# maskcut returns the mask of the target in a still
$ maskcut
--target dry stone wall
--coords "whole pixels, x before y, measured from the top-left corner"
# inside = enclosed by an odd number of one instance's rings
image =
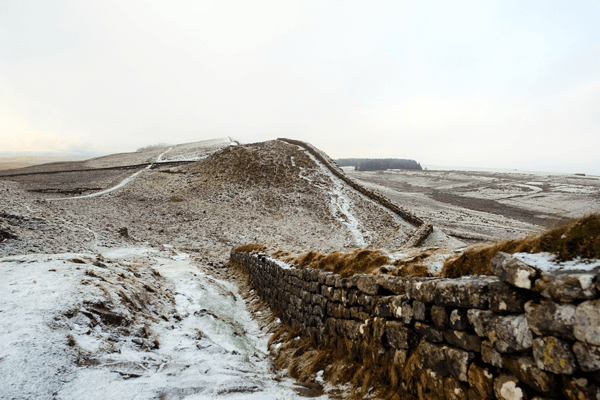
[[[299,329],[306,335],[314,335],[321,344],[333,350],[341,348],[354,359],[383,367],[394,365],[402,368],[410,356],[416,352],[419,367],[414,371],[415,395],[420,399],[532,399],[561,398],[573,400],[600,399],[600,283],[596,271],[542,272],[504,253],[499,253],[492,261],[493,276],[471,276],[454,279],[432,278],[413,278],[409,280],[385,275],[355,275],[349,279],[320,269],[296,269],[266,255],[232,251],[231,261],[247,269],[252,283],[263,299],[274,309],[280,311],[283,322]]]
[[[420,227],[413,235],[405,247],[416,247],[421,245],[433,231],[433,226],[429,223],[418,217],[404,210],[385,197],[362,186],[347,177],[339,166],[324,153],[309,143],[292,139],[280,138],[277,140],[303,147],[328,168],[332,173],[359,192],[385,207],[402,218],[415,226]]]

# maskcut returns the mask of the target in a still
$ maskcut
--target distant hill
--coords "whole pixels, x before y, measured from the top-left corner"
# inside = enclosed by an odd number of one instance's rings
[[[355,170],[362,171],[386,170],[389,169],[403,169],[422,170],[421,165],[414,160],[393,158],[382,159],[360,158],[343,158],[335,160],[340,167],[349,166],[354,166]]]

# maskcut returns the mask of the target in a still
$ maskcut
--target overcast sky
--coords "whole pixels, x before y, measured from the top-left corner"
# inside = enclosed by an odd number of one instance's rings
[[[0,151],[120,152],[159,142],[180,143],[229,136],[248,142],[287,136],[308,141],[335,157],[409,157],[425,164],[524,169],[529,170],[600,174],[600,1],[332,1],[106,1],[0,1]]]

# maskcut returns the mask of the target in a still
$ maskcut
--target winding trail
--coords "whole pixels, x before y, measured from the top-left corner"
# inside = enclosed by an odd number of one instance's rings
[[[51,201],[66,200],[88,198],[95,197],[109,193],[123,187],[133,180],[134,180],[136,176],[143,172],[143,171],[148,170],[155,164],[153,163],[142,170],[139,171],[126,178],[117,185],[111,188],[98,192],[86,195],[81,196],[60,198],[48,199],[46,200]],[[159,155],[155,163],[159,163],[162,161],[162,157],[174,147],[172,146],[164,152]]]

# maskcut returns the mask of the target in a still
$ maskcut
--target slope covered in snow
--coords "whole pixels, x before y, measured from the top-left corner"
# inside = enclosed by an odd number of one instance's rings
[[[0,263],[3,278],[0,284],[0,382],[0,398],[72,399],[77,398],[95,399],[202,398],[258,399],[299,398],[293,381],[282,377],[273,371],[267,352],[267,336],[252,318],[234,283],[212,276],[205,267],[188,258],[184,260],[171,250],[158,251],[147,247],[104,251],[104,255],[75,254],[31,255],[1,258]]]

